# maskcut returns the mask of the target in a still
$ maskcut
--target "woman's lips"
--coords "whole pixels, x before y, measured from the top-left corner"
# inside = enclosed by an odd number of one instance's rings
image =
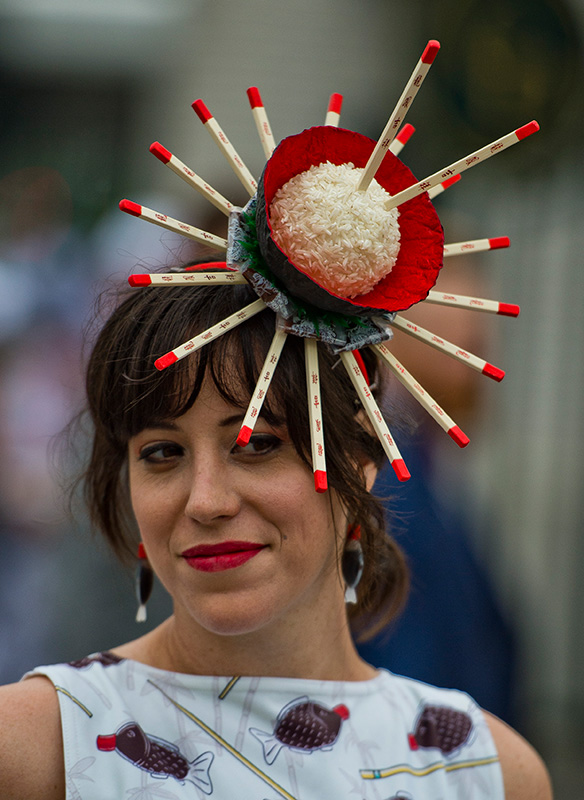
[[[253,542],[237,541],[230,541],[209,545],[201,545],[188,549],[181,554],[189,566],[200,571],[209,572],[216,572],[235,568],[244,564],[264,549],[265,545]]]

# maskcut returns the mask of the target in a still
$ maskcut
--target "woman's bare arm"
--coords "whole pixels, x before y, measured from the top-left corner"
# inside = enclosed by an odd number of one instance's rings
[[[56,691],[47,678],[35,677],[21,683],[0,687],[0,796],[4,800],[65,800],[65,774],[59,705]]]
[[[506,800],[552,800],[552,791],[550,779],[545,765],[535,750],[519,734],[498,718],[488,713],[484,712],[488,724],[495,742],[499,756],[503,774]]]

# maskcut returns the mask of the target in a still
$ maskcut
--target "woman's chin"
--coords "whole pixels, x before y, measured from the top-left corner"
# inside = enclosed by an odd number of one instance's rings
[[[219,598],[210,599],[197,603],[195,607],[190,609],[188,613],[192,622],[194,620],[199,628],[208,633],[225,637],[241,636],[258,632],[270,626],[274,619],[265,602],[243,598],[237,599],[224,595]]]

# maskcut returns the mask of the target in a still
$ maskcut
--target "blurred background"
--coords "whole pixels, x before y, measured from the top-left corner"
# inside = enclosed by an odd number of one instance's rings
[[[421,307],[408,313],[410,318],[508,372],[501,385],[396,332],[394,352],[472,439],[462,452],[396,388],[396,436],[414,476],[406,486],[382,475],[380,486],[392,499],[393,529],[408,553],[415,573],[412,601],[393,636],[374,645],[369,657],[391,669],[471,691],[483,705],[509,720],[536,745],[550,766],[558,798],[575,798],[584,784],[584,507],[582,498],[584,290],[584,198],[582,49],[584,6],[582,0],[298,0],[0,0],[0,682],[13,681],[35,664],[72,659],[137,636],[132,575],[119,567],[91,534],[81,513],[73,522],[64,512],[57,468],[50,457],[53,438],[82,406],[83,330],[92,330],[99,293],[134,272],[161,268],[200,254],[185,240],[119,212],[116,204],[123,196],[223,236],[226,221],[150,154],[147,147],[157,139],[235,204],[244,204],[247,195],[189,106],[201,96],[255,176],[265,162],[245,92],[252,84],[260,88],[276,140],[323,121],[331,92],[344,94],[341,125],[377,139],[428,39],[437,38],[443,46],[407,118],[418,130],[400,157],[420,179],[535,118],[542,132],[473,170],[435,202],[449,242],[510,235],[512,249],[448,259],[438,283],[445,290],[521,304],[519,320],[467,311]],[[157,588],[150,610],[149,626],[168,614],[168,601]]]

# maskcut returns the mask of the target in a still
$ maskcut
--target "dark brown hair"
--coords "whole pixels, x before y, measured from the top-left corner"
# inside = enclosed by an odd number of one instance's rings
[[[246,408],[253,391],[275,328],[274,312],[266,310],[161,372],[153,367],[155,359],[258,298],[248,286],[165,287],[136,288],[116,307],[98,336],[88,363],[86,382],[88,405],[94,429],[92,450],[84,478],[85,496],[92,520],[122,560],[134,559],[138,535],[130,504],[127,474],[127,445],[130,438],[158,421],[180,417],[194,404],[206,374],[211,377],[220,395],[231,404]],[[407,569],[400,549],[386,533],[383,507],[367,490],[360,459],[372,460],[379,468],[386,458],[376,436],[362,422],[356,395],[346,371],[329,347],[319,343],[322,403],[329,490],[336,492],[348,513],[350,523],[360,523],[365,564],[356,606],[349,606],[351,625],[360,638],[367,638],[386,624],[401,609],[408,587]],[[310,469],[310,440],[306,396],[303,340],[289,335],[261,412],[269,423],[284,423],[298,454]],[[362,353],[370,380],[380,386],[382,378],[375,354],[366,349]]]

